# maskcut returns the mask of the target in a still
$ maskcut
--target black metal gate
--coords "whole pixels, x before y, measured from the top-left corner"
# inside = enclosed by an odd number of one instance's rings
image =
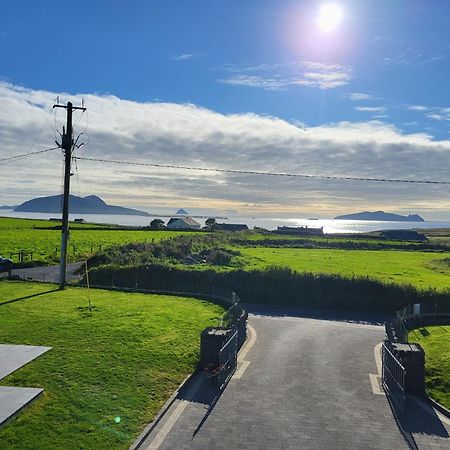
[[[405,379],[406,371],[402,364],[384,343],[382,347],[382,383],[386,393],[401,413],[403,413],[405,397]]]
[[[217,376],[217,383],[219,388],[222,389],[227,383],[234,373],[237,366],[238,339],[238,334],[237,329],[225,343],[222,347],[219,352],[219,370]]]

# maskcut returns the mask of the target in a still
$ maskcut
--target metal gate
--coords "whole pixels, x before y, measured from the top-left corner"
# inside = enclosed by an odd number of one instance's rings
[[[218,386],[221,390],[225,386],[234,373],[237,366],[237,362],[238,340],[237,341],[238,334],[237,329],[222,347],[219,352],[219,370],[217,376],[217,380]]]
[[[384,343],[382,347],[382,383],[386,393],[401,413],[403,413],[405,397],[405,379],[406,371],[402,364]]]

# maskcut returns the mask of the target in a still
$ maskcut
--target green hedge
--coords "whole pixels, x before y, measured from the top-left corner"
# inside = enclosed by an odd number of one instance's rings
[[[444,293],[433,291],[419,291],[411,286],[402,286],[394,284],[387,284],[371,279],[362,277],[346,278],[338,275],[303,273],[296,272],[288,268],[272,267],[265,270],[215,272],[211,270],[199,271],[155,264],[130,267],[102,266],[90,269],[90,281],[92,285],[122,287],[155,290],[165,290],[210,293],[215,289],[224,289],[237,292],[243,302],[285,306],[289,305],[316,308],[384,313],[391,314],[409,304],[418,303],[439,304],[439,312],[450,312],[450,291]]]

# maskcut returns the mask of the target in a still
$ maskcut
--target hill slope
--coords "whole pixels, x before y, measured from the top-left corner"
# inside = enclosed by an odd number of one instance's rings
[[[119,206],[108,205],[100,198],[94,195],[85,197],[81,197],[70,195],[69,200],[69,204],[70,212],[77,214],[105,214],[128,215],[138,215],[147,216],[150,215],[146,212]],[[62,195],[57,195],[53,196],[43,197],[33,199],[25,202],[15,208],[14,211],[19,212],[32,212],[55,213],[60,213],[62,209]]]
[[[371,212],[366,211],[358,213],[343,215],[335,217],[335,219],[346,220],[358,220],[381,221],[397,221],[420,222],[426,221],[420,216],[416,214],[405,216],[400,215],[391,213],[387,213],[383,211],[379,211]]]

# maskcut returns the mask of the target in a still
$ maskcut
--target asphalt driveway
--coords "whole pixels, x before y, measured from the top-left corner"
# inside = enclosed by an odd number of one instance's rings
[[[407,445],[397,426],[385,396],[374,393],[369,374],[377,374],[373,348],[384,339],[383,326],[339,321],[292,317],[279,317],[251,315],[248,322],[256,332],[256,340],[241,363],[235,377],[231,380],[212,411],[208,414],[208,400],[203,401],[200,394],[179,398],[172,409],[148,437],[141,448],[155,449],[193,448],[200,449],[364,449],[408,449]]]
[[[59,265],[53,265],[51,266],[46,266],[29,268],[15,269],[12,270],[12,276],[18,276],[23,279],[44,282],[59,283]],[[80,276],[73,273],[84,263],[80,262],[75,263],[71,263],[67,264],[66,278],[68,282],[78,281],[80,278]],[[9,277],[7,272],[4,272],[0,273],[0,277],[3,278]]]

